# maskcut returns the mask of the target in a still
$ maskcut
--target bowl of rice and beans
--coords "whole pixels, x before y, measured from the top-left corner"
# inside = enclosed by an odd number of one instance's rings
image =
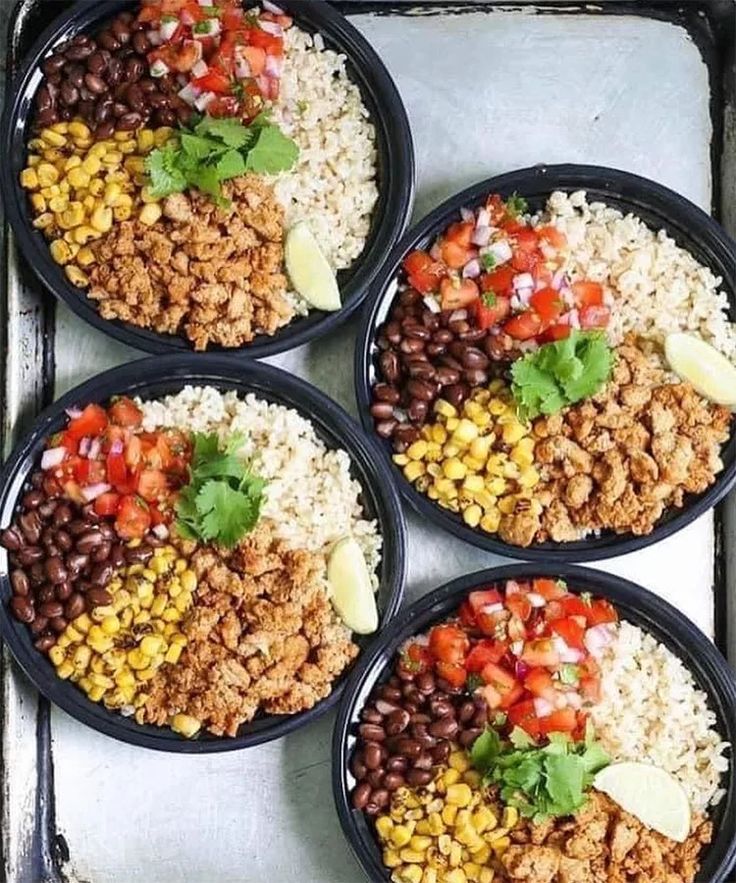
[[[356,352],[356,388],[363,425],[382,439],[405,496],[416,509],[451,532],[488,550],[538,559],[585,560],[608,557],[648,545],[680,529],[720,500],[736,480],[736,443],[732,430],[736,391],[736,323],[732,241],[714,221],[682,197],[648,180],[610,169],[573,165],[530,168],[483,182],[441,205],[401,241],[374,284]]]
[[[151,352],[215,349],[264,356],[295,346],[335,326],[359,306],[382,257],[404,231],[413,200],[414,158],[407,117],[393,82],[377,55],[345,18],[327,4],[256,5],[235,0],[144,0],[72,7],[43,34],[19,76],[5,118],[5,146],[12,161],[4,167],[3,184],[10,219],[23,252],[46,286],[83,318],[125,342]]]
[[[405,575],[405,529],[397,493],[386,478],[383,460],[343,411],[311,386],[276,369],[253,362],[234,380],[226,357],[204,356],[192,368],[192,357],[159,356],[154,370],[139,361],[110,371],[72,390],[39,417],[33,430],[4,467],[0,543],[0,618],[4,639],[36,687],[64,710],[101,732],[138,745],[179,752],[223,751],[257,744],[282,735],[320,715],[336,702],[348,671],[373,634],[392,617],[400,603]]]
[[[402,622],[395,621],[355,669],[343,698],[333,743],[333,785],[341,825],[369,879],[405,883],[591,883],[601,882],[722,883],[730,870],[736,850],[732,835],[736,796],[731,749],[736,733],[736,682],[723,657],[685,617],[661,599],[618,577],[578,567],[524,564],[472,574],[445,585],[413,605]]]

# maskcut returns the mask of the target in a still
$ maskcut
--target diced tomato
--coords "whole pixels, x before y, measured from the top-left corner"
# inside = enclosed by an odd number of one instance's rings
[[[502,597],[499,591],[492,589],[480,590],[471,592],[468,596],[468,602],[476,614],[480,612],[486,612],[485,608],[498,605],[502,603]]]
[[[94,511],[101,517],[115,515],[118,509],[120,499],[120,495],[115,492],[107,492],[97,497],[94,502]]]
[[[130,398],[125,397],[121,397],[114,402],[109,408],[108,413],[110,421],[116,425],[128,428],[136,428],[141,424],[142,418],[142,412]]]
[[[609,325],[611,313],[609,306],[588,306],[579,310],[579,318],[581,328],[586,330],[597,329],[604,329]]]
[[[567,244],[567,239],[564,233],[553,226],[549,225],[537,229],[538,238],[547,243],[554,248],[558,250],[564,249]]]
[[[577,726],[577,717],[574,709],[570,708],[563,708],[565,709],[556,710],[549,715],[539,719],[540,730],[543,735],[547,735],[554,732],[567,733],[573,732]]]
[[[188,73],[200,59],[201,48],[197,45],[197,41],[184,41],[181,46],[171,47],[174,50],[169,53],[166,60],[168,64],[180,73]],[[172,41],[176,41],[176,33]]]
[[[514,236],[517,249],[524,252],[534,252],[538,245],[538,237],[537,233],[533,228],[525,226],[521,226],[515,231]]]
[[[524,687],[535,696],[545,699],[550,702],[554,702],[557,695],[551,672],[544,668],[533,668],[527,675],[524,680]]]
[[[207,16],[204,10],[196,0],[191,0],[184,4],[180,12],[180,19],[184,25],[191,26],[196,23],[205,20]]]
[[[105,464],[100,461],[94,461],[86,459],[81,459],[76,465],[74,469],[74,474],[75,478],[82,486],[103,483],[106,481],[106,473]]]
[[[506,644],[499,641],[487,639],[482,639],[473,646],[465,661],[465,667],[467,671],[476,673],[482,671],[485,666],[490,663],[498,663],[506,653],[508,648]]]
[[[541,319],[545,326],[552,324],[562,313],[565,308],[564,303],[559,292],[550,287],[540,289],[533,294],[530,299],[531,306]]]
[[[464,267],[475,255],[475,251],[472,249],[452,240],[445,240],[440,247],[442,259],[449,268],[458,270]]]
[[[137,485],[137,492],[145,500],[149,502],[153,502],[160,499],[166,495],[168,488],[165,474],[159,470],[152,470],[148,469],[141,472],[138,478]]]
[[[510,302],[508,298],[501,296],[495,296],[490,303],[481,295],[472,306],[476,325],[481,329],[486,330],[502,322],[510,313]],[[488,293],[485,298],[489,297]]]
[[[220,19],[223,31],[226,32],[237,30],[242,26],[244,17],[244,10],[241,8],[235,7],[231,7],[224,11]]]
[[[590,612],[590,607],[581,597],[570,594],[562,598],[559,603],[565,616],[573,617],[577,617],[581,616],[587,620],[588,613]]]
[[[161,9],[158,3],[151,3],[149,4],[142,5],[137,17],[138,21],[145,23],[159,22],[161,15]]]
[[[614,623],[618,621],[618,615],[615,609],[611,603],[604,599],[595,599],[592,602],[587,614],[588,622],[592,626],[609,623]]]
[[[589,675],[580,679],[579,692],[584,700],[594,704],[600,702],[601,698],[601,680],[599,675]]]
[[[96,404],[90,404],[85,407],[80,416],[72,419],[69,424],[66,431],[69,437],[78,440],[86,436],[93,437],[101,434],[107,426],[108,422],[107,414],[103,408]]]
[[[233,96],[221,95],[212,100],[207,106],[207,114],[212,117],[217,118],[231,117],[239,115],[240,105],[238,99]]]
[[[150,505],[149,506],[149,511],[151,518],[151,525],[154,526],[164,523],[168,520],[166,516],[155,503]]]
[[[67,431],[63,431],[59,440],[59,445],[64,447],[69,454],[77,454],[79,440],[73,436]]]
[[[463,626],[469,629],[476,627],[476,620],[474,612],[467,601],[464,601],[459,608],[458,615]]]
[[[510,293],[512,289],[515,273],[512,267],[508,265],[503,266],[488,273],[481,274],[480,283],[482,291],[486,292],[491,291],[498,295],[505,295]]]
[[[586,280],[571,283],[570,287],[574,297],[576,306],[579,308],[590,306],[597,306],[603,304],[603,289],[602,285],[596,282]]]
[[[563,598],[567,593],[566,585],[562,581],[545,578],[538,578],[533,581],[533,591],[541,596],[548,601],[557,600]]]
[[[502,701],[502,696],[492,685],[487,684],[482,687],[482,696],[489,710],[495,710],[499,708]]]
[[[532,605],[527,595],[521,594],[511,595],[507,595],[505,601],[505,606],[512,614],[523,622],[528,620],[532,611]]]
[[[491,194],[486,201],[486,207],[490,214],[491,223],[495,226],[506,216],[506,207],[502,197],[498,194]]]
[[[250,67],[252,76],[256,77],[261,75],[265,69],[267,56],[265,50],[256,46],[244,46],[242,51]]]
[[[433,660],[427,647],[417,642],[413,642],[406,647],[402,653],[399,663],[400,667],[405,671],[419,674],[430,670]]]
[[[430,293],[438,290],[441,280],[446,274],[446,269],[441,263],[432,259],[429,254],[423,251],[417,250],[410,253],[403,261],[403,266],[409,278],[409,282],[414,288],[422,293]]]
[[[572,618],[568,617],[551,623],[550,629],[562,638],[568,646],[578,650],[584,650],[585,646],[584,641],[585,627],[583,627]]]
[[[466,222],[457,222],[450,225],[445,235],[445,240],[452,242],[466,249],[472,248],[472,238],[475,225],[471,220]]]
[[[571,325],[559,323],[548,327],[543,333],[539,339],[543,342],[551,342],[565,339],[570,336],[571,330]]]
[[[479,293],[476,283],[471,279],[458,280],[445,277],[440,284],[441,306],[443,310],[450,310],[461,309],[468,306],[478,299]]]
[[[283,56],[283,39],[278,36],[270,34],[259,28],[249,28],[246,33],[246,39],[249,44],[264,49],[267,54],[279,57]]]
[[[140,437],[134,434],[130,439],[125,447],[124,456],[126,465],[132,469],[134,469],[140,462],[142,455],[142,445]]]
[[[526,700],[516,704],[509,708],[507,714],[509,723],[512,727],[516,726],[521,728],[527,732],[532,738],[538,738],[541,732],[540,721],[536,714],[534,704],[532,700]]]
[[[115,523],[115,529],[121,539],[133,539],[143,537],[150,525],[151,519],[147,504],[138,495],[125,495],[121,500]]]
[[[231,81],[227,74],[216,68],[210,67],[206,74],[192,80],[192,85],[197,88],[205,92],[212,92],[216,94],[228,94],[231,90]]]
[[[444,663],[453,664],[462,663],[469,649],[469,640],[465,632],[459,627],[452,625],[438,625],[431,630],[429,638],[429,650],[433,657]]]
[[[507,708],[515,703],[522,695],[523,689],[512,673],[493,662],[488,662],[482,671],[481,676],[485,683],[493,689],[498,695],[498,704],[494,707]]]
[[[515,339],[522,340],[527,340],[536,337],[542,329],[542,321],[538,315],[532,311],[528,311],[518,314],[506,322],[503,328],[506,333]]]
[[[129,475],[125,460],[124,453],[111,453],[107,455],[106,461],[107,469],[107,478],[109,483],[118,488],[123,487],[127,485]]]
[[[513,642],[526,640],[527,636],[527,630],[523,620],[517,616],[511,615],[506,625],[506,629],[509,640]]]
[[[521,660],[529,665],[536,667],[553,667],[559,664],[560,661],[558,652],[554,648],[552,641],[547,638],[540,638],[526,643],[521,656]]]
[[[436,671],[438,676],[446,681],[453,687],[461,687],[465,685],[467,678],[467,673],[465,669],[462,665],[452,663],[448,663],[440,661],[436,665]]]

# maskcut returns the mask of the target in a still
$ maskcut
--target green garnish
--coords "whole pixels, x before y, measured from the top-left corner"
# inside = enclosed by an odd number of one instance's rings
[[[549,744],[540,747],[522,728],[516,727],[512,731],[507,742],[503,741],[496,730],[488,729],[474,741],[471,751],[472,765],[483,774],[484,784],[499,785],[501,799],[505,804],[516,807],[522,815],[538,823],[548,818],[570,815],[582,807],[586,801],[586,792],[590,787],[596,773],[610,763],[610,759],[600,744],[595,741],[592,728],[588,727],[584,741],[575,742],[564,733],[549,733]]]
[[[238,454],[244,440],[242,436],[231,435],[222,451],[216,433],[193,433],[193,454],[189,469],[190,479],[188,484],[181,489],[176,507],[178,531],[186,538],[217,542],[231,549],[247,533],[253,529],[258,521],[264,497],[265,481],[250,471],[249,466]]]
[[[528,209],[528,201],[515,192],[506,200],[506,211],[511,217],[516,218],[526,213]]]
[[[273,174],[290,169],[298,157],[298,146],[270,122],[266,114],[260,114],[247,126],[235,118],[214,118],[205,116],[196,122],[193,127],[182,129],[175,140],[152,152],[146,160],[146,171],[149,175],[152,195],[160,198],[195,187],[212,196],[219,206],[226,204],[221,195],[221,183],[250,171],[262,174]]]
[[[569,663],[565,663],[560,666],[559,673],[559,678],[560,682],[568,686],[578,686],[580,679],[580,667],[577,665]]]
[[[480,256],[480,261],[483,268],[487,272],[492,270],[496,265],[496,259],[493,253],[487,252]]]
[[[484,305],[489,308],[495,306],[497,301],[497,297],[494,291],[490,290],[482,293],[481,296],[481,300]]]
[[[610,377],[613,364],[613,353],[603,333],[573,330],[566,339],[545,344],[512,364],[512,392],[522,419],[530,419],[543,414],[553,414],[568,405],[595,394]]]
[[[466,690],[471,693],[475,692],[477,688],[484,686],[485,683],[479,673],[470,673],[467,678],[466,683]]]

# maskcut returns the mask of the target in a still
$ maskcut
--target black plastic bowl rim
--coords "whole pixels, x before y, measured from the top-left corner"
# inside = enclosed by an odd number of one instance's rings
[[[380,640],[360,659],[343,693],[333,734],[332,767],[333,794],[341,826],[354,854],[368,878],[375,883],[390,880],[389,872],[384,868],[372,826],[365,814],[351,807],[350,794],[355,781],[348,767],[355,741],[354,731],[361,710],[375,684],[387,678],[396,652],[405,640],[424,631],[455,611],[468,592],[482,586],[537,577],[563,578],[574,593],[586,590],[613,602],[621,617],[651,634],[677,655],[692,674],[697,686],[707,694],[710,706],[716,713],[719,731],[727,741],[736,746],[736,679],[724,657],[694,624],[668,602],[637,584],[606,572],[567,564],[521,563],[474,572],[447,583],[405,609],[382,634]],[[713,814],[715,836],[705,855],[696,883],[724,883],[736,860],[736,759],[732,752],[725,786],[726,795]]]
[[[297,317],[273,336],[260,335],[251,343],[238,348],[210,347],[208,351],[243,358],[263,358],[285,351],[332,331],[360,307],[385,256],[406,229],[413,205],[416,173],[413,141],[407,113],[391,75],[369,42],[341,13],[326,2],[307,0],[286,0],[282,5],[306,31],[322,33],[326,46],[346,55],[348,75],[359,86],[375,127],[378,162],[379,195],[365,249],[349,269],[338,273],[343,307],[332,313],[313,310],[305,317]],[[26,144],[33,99],[41,80],[39,64],[55,45],[79,33],[94,30],[121,11],[137,5],[129,0],[104,0],[93,4],[81,0],[54,20],[35,43],[7,91],[0,146],[6,161],[0,164],[0,185],[7,215],[23,255],[43,285],[84,321],[123,343],[148,353],[193,352],[190,342],[176,335],[162,334],[121,321],[102,319],[93,301],[68,281],[62,268],[52,260],[44,235],[33,227],[26,193],[19,185],[19,175],[28,152]]]
[[[46,439],[64,425],[66,408],[91,402],[105,403],[111,396],[125,394],[149,399],[175,393],[188,385],[211,385],[223,391],[235,390],[241,397],[250,392],[263,399],[292,408],[311,421],[317,434],[330,447],[341,447],[350,455],[353,474],[361,484],[363,505],[369,516],[377,520],[383,543],[378,596],[381,629],[392,619],[402,601],[406,572],[406,529],[400,500],[375,445],[341,407],[310,384],[275,367],[251,361],[234,365],[232,360],[216,355],[172,355],[135,361],[99,374],[68,392],[40,414],[28,434],[20,441],[0,474],[0,525],[8,526],[29,473],[36,466]],[[315,720],[335,705],[347,678],[347,672],[336,680],[331,694],[307,711],[293,715],[264,715],[241,727],[235,739],[204,734],[188,741],[167,728],[143,725],[90,701],[78,687],[57,677],[49,659],[34,648],[28,627],[13,618],[7,606],[11,593],[7,552],[0,548],[0,633],[23,671],[43,695],[79,721],[104,734],[138,746],[174,752],[198,754],[239,749],[271,741]],[[366,638],[353,637],[364,651],[377,638],[377,634]]]
[[[396,294],[396,282],[402,259],[413,249],[424,248],[458,216],[461,207],[477,207],[493,191],[507,197],[515,192],[528,200],[531,208],[538,211],[552,191],[587,191],[589,202],[601,201],[627,213],[631,212],[655,229],[664,228],[676,241],[724,281],[719,288],[728,294],[730,321],[736,321],[736,243],[712,218],[687,199],[664,186],[628,172],[589,165],[567,164],[536,166],[489,178],[450,198],[425,217],[400,240],[374,281],[362,315],[355,353],[354,371],[358,412],[365,430],[378,440],[370,413],[371,389],[376,374],[373,360],[377,330],[384,322]],[[736,483],[736,434],[734,430],[720,453],[725,467],[705,493],[687,498],[684,508],[666,511],[650,534],[643,536],[606,532],[566,544],[549,541],[522,548],[466,525],[460,516],[440,507],[413,487],[395,466],[392,474],[403,496],[417,513],[452,534],[476,546],[504,557],[533,561],[593,561],[625,554],[658,542],[680,530],[716,505]],[[390,458],[392,451],[390,441],[379,439],[384,455]]]

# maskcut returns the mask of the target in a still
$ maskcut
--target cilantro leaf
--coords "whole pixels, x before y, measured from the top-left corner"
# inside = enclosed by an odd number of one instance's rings
[[[501,751],[501,740],[496,730],[490,729],[486,729],[473,743],[471,750],[471,761],[475,767],[482,770],[490,766]]]
[[[489,308],[495,306],[497,301],[497,297],[496,293],[492,290],[488,290],[481,294],[481,300],[484,305]]]
[[[211,139],[191,134],[187,132],[183,132],[180,137],[182,148],[186,154],[196,160],[202,160],[214,153],[221,152],[227,149],[225,145],[221,144]]]
[[[487,272],[492,270],[496,265],[496,258],[492,252],[487,252],[480,256],[480,261],[483,268]]]
[[[515,726],[509,736],[509,740],[514,747],[518,749],[527,748],[535,745],[534,740],[521,727]]]
[[[249,151],[246,162],[248,170],[255,172],[273,174],[286,170],[292,167],[298,156],[298,148],[296,144],[282,133],[278,127],[269,125],[260,129],[257,140],[254,145]]]
[[[568,686],[578,686],[580,679],[580,667],[577,665],[569,663],[565,663],[560,666],[559,673],[559,678],[560,682]]]
[[[185,190],[186,184],[186,179],[177,165],[176,158],[176,147],[167,145],[153,152],[145,159],[145,168],[151,180],[151,191],[153,196],[162,197]]]
[[[613,365],[613,353],[602,332],[586,332],[573,329],[566,339],[546,344],[515,362],[512,367],[512,392],[517,403],[520,416],[524,419],[531,419],[542,414],[553,414],[568,405],[595,394],[609,379]]]
[[[516,192],[513,192],[507,199],[505,203],[507,212],[511,217],[515,218],[526,213],[528,209],[528,204],[526,199],[522,197]]]
[[[205,116],[197,125],[195,129],[196,135],[201,137],[212,136],[228,147],[239,148],[251,145],[255,139],[254,134],[250,129],[245,127],[239,119],[231,118],[216,118]]]
[[[257,522],[259,511],[259,505],[254,499],[232,488],[227,482],[211,479],[203,485],[196,497],[196,507],[201,520],[201,532],[204,539],[218,541],[228,548],[233,547],[243,535],[251,530]]]
[[[216,170],[219,180],[222,181],[237,177],[245,173],[247,169],[246,161],[238,150],[232,149],[220,157],[216,165]]]

